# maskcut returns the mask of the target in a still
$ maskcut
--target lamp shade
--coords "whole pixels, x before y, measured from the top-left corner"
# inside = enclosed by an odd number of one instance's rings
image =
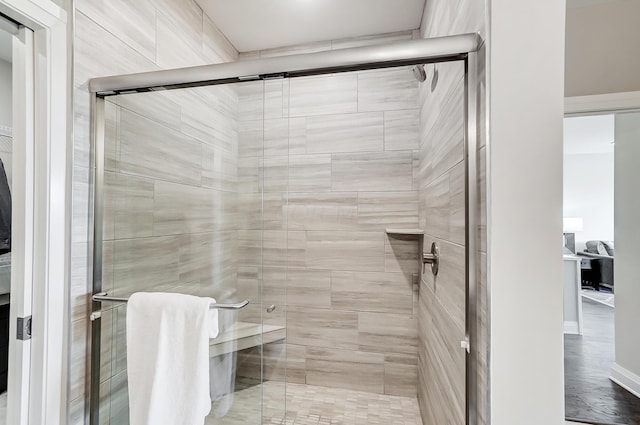
[[[566,233],[570,233],[581,232],[583,229],[583,217],[563,217],[563,231]]]

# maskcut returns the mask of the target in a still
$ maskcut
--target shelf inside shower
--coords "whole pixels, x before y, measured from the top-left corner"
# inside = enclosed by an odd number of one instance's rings
[[[245,322],[237,322],[230,328],[220,333],[218,337],[211,340],[210,347],[210,355],[215,356],[229,353],[266,344],[284,339],[286,335],[286,330],[284,326],[280,326]]]
[[[386,234],[393,235],[403,235],[408,236],[406,235],[415,236],[423,236],[425,232],[423,229],[415,228],[388,228],[385,230]]]

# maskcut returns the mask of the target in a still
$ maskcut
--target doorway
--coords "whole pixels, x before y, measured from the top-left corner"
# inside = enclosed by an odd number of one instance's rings
[[[11,48],[11,96],[3,94],[11,108],[11,171],[5,170],[11,197],[11,213],[10,236],[11,281],[9,307],[8,355],[6,424],[14,425],[68,423],[65,385],[67,370],[66,302],[68,298],[70,203],[70,162],[72,152],[67,133],[69,86],[66,12],[52,3],[45,7],[31,7],[28,3],[0,0],[0,30],[8,32]]]
[[[635,168],[640,156],[636,146],[640,138],[640,113],[625,110],[593,112],[565,117],[564,162],[564,249],[565,279],[564,286],[565,324],[565,409],[567,419],[594,424],[640,424],[640,396],[636,362],[639,349],[633,323],[638,323],[635,311],[639,294],[633,272],[636,260],[634,254],[640,234],[636,230],[636,219],[639,211],[636,205]]]
[[[0,89],[2,93],[0,97],[0,424],[7,424],[24,419],[24,412],[19,406],[28,401],[30,375],[29,368],[31,349],[31,302],[32,248],[27,236],[33,232],[32,213],[27,214],[26,208],[33,205],[29,195],[29,174],[33,168],[29,145],[25,136],[31,132],[32,121],[28,120],[24,114],[14,113],[18,105],[28,102],[26,95],[33,83],[33,32],[11,20],[0,16]]]

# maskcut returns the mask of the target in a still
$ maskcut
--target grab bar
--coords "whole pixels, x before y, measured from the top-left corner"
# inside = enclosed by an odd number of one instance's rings
[[[95,302],[106,302],[125,303],[129,302],[127,298],[115,297],[109,297],[107,292],[100,292],[102,293],[97,293],[92,296],[92,300]],[[210,308],[215,309],[233,310],[237,310],[241,309],[245,307],[250,303],[247,299],[243,301],[238,303],[232,304],[220,304],[216,303],[211,305]]]

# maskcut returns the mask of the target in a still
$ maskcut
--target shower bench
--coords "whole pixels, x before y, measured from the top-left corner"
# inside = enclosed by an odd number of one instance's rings
[[[228,329],[220,333],[217,338],[211,340],[210,347],[210,356],[216,356],[246,349],[263,345],[280,340],[284,339],[286,335],[286,330],[284,326],[280,326],[245,322],[237,322]]]

